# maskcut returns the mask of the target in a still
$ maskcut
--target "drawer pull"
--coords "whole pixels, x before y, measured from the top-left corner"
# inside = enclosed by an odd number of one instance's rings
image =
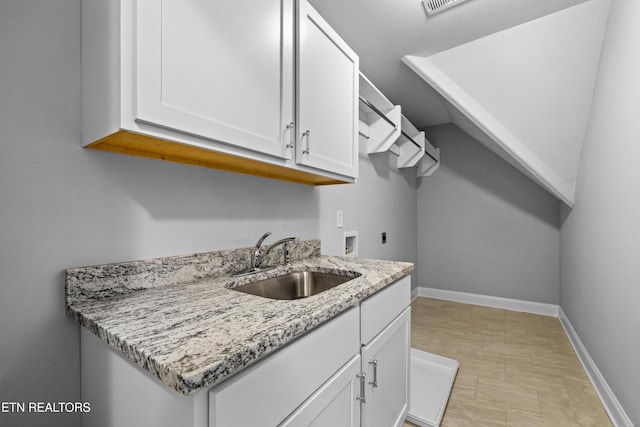
[[[296,123],[292,122],[286,125],[286,129],[289,130],[290,139],[288,144],[286,144],[286,148],[294,148],[295,130],[295,124]]]
[[[377,380],[377,372],[378,360],[376,359],[374,359],[367,362],[373,366],[373,380],[372,378],[369,382],[370,385],[371,383],[372,387],[378,387]]]
[[[303,138],[306,137],[306,149],[301,152],[304,154],[310,154],[310,130],[307,130],[302,134]]]
[[[366,403],[365,389],[365,385],[366,375],[363,371],[363,373],[359,373],[355,376],[360,379],[360,394],[356,395],[356,399],[361,401],[362,403]]]

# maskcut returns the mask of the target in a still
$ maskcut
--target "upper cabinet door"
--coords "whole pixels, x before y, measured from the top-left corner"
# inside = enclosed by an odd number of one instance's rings
[[[305,165],[351,177],[357,177],[358,153],[358,100],[359,60],[357,56],[316,11],[304,0],[298,1],[297,61],[297,133],[296,162]]]
[[[294,88],[293,39],[293,0],[136,0],[135,20],[134,116],[137,120],[287,159],[292,157],[291,141],[295,137],[289,124],[293,122]]]

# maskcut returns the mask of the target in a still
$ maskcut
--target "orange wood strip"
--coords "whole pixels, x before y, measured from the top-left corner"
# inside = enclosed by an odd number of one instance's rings
[[[347,182],[305,172],[282,166],[267,163],[206,149],[126,131],[121,130],[84,147],[92,149],[174,162],[269,178],[314,186],[323,185],[343,184]]]

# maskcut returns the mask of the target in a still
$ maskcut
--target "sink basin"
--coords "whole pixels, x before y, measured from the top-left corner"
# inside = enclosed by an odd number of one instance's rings
[[[327,290],[358,277],[327,273],[307,271],[289,273],[269,279],[262,280],[233,288],[233,290],[272,299],[283,300],[290,300],[309,297]]]

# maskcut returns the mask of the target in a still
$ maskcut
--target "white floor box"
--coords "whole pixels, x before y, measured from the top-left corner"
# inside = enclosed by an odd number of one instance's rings
[[[458,361],[411,348],[410,406],[407,421],[422,427],[439,427],[459,366]]]

